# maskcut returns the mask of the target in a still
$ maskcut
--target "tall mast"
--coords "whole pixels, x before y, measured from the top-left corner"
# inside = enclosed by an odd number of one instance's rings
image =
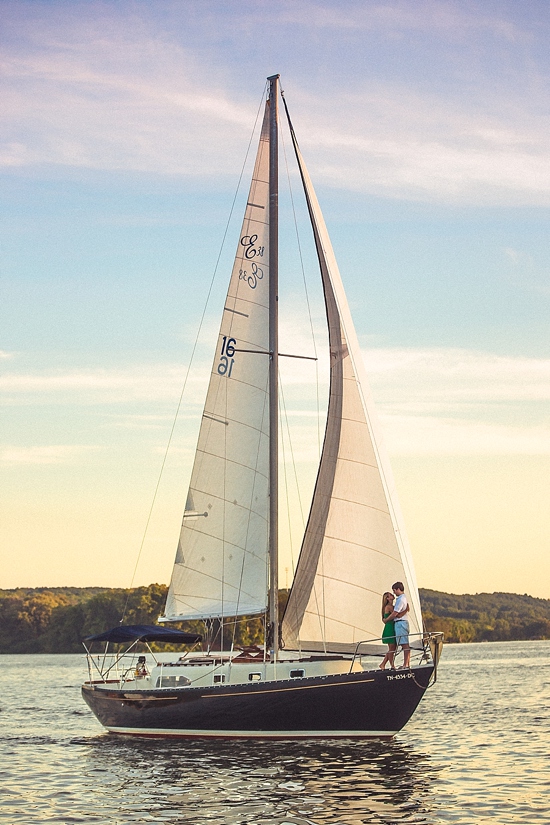
[[[269,77],[270,128],[269,159],[269,340],[270,362],[269,388],[270,428],[269,490],[270,500],[269,540],[270,578],[270,633],[273,661],[277,661],[279,642],[278,590],[278,104],[279,74]]]

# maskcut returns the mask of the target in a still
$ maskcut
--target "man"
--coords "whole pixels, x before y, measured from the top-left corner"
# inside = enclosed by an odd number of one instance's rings
[[[396,597],[393,608],[393,612],[389,618],[394,620],[395,636],[397,645],[402,647],[404,654],[404,668],[410,668],[409,624],[406,615],[409,609],[408,602],[404,593],[404,586],[402,582],[397,582],[392,586],[392,590]]]

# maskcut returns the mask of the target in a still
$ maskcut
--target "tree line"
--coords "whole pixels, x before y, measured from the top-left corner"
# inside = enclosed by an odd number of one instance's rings
[[[131,589],[85,588],[21,588],[0,591],[0,653],[76,653],[82,651],[82,638],[101,632],[117,625],[124,614],[124,624],[154,624],[162,613],[167,592],[166,585],[153,584]],[[420,593],[426,630],[443,631],[447,642],[465,642],[550,639],[550,600],[509,593],[455,595],[421,588]],[[231,644],[242,646],[263,643],[264,634],[263,619],[256,617],[244,617],[234,622],[226,621],[223,627],[215,623],[208,630],[215,647]],[[205,634],[205,627],[203,622],[181,622],[178,626],[189,632]],[[284,608],[289,591],[283,590],[279,593],[280,609]]]
[[[444,632],[447,642],[469,642],[550,639],[550,600],[537,598],[531,596],[503,592],[456,595],[427,589],[420,589],[420,593],[424,620],[427,630],[439,630]]]

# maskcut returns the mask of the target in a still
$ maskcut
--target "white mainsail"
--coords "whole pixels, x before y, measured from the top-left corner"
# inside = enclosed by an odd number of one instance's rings
[[[268,384],[269,365],[268,310],[269,280],[268,216],[269,204],[269,101],[266,108],[250,190],[225,306],[205,405],[176,558],[167,600],[164,621],[244,615],[262,612],[266,609],[268,584],[269,454],[269,417]]]
[[[381,611],[382,594],[397,580],[404,583],[410,606],[408,617],[412,634],[422,632],[420,603],[413,565],[389,463],[385,453],[353,323],[330,240],[314,190],[291,127],[291,131],[308,204],[321,269],[329,330],[330,360],[330,397],[324,445],[314,495],[294,581],[283,621],[282,635],[286,648],[350,650],[360,641],[380,638],[382,632]]]

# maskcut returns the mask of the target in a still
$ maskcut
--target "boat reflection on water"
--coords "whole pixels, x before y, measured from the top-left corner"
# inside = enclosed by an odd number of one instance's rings
[[[118,822],[140,821],[139,816],[172,823],[230,822],[236,825],[272,823],[327,823],[400,822],[426,815],[433,809],[433,783],[439,770],[430,757],[396,741],[382,742],[376,740],[361,742],[329,740],[304,742],[238,742],[200,740],[180,742],[102,736],[89,741],[89,776],[95,778],[100,771],[103,793],[111,786]],[[124,810],[134,818],[125,820]]]

